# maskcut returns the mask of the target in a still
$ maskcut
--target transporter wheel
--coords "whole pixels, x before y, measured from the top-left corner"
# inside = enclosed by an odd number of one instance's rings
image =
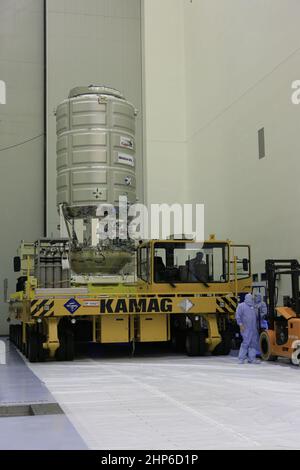
[[[26,327],[26,342],[23,342],[23,346],[22,351],[24,355],[24,356],[28,358],[29,342],[30,328],[27,324]]]
[[[260,344],[261,356],[264,361],[275,361],[279,358],[275,355],[272,355],[272,351],[271,344],[269,336],[266,331],[265,331],[261,333],[260,338]]]
[[[44,348],[43,349],[43,344],[45,340],[44,335],[40,334],[42,333],[37,333],[38,345],[38,361],[40,362],[44,362],[46,358],[46,352]]]
[[[19,342],[18,337],[19,332],[18,329],[18,325],[15,326],[14,342],[15,345],[18,349],[18,340]]]
[[[176,352],[181,353],[179,352],[184,352],[185,350],[186,335],[184,331],[178,331],[173,333],[171,340],[172,349]]]
[[[23,340],[22,342],[22,346],[21,351],[24,356],[26,356],[26,351],[27,347],[26,342],[25,344]]]
[[[26,342],[24,346],[24,354],[27,359],[28,357],[29,347],[29,343],[30,329],[28,325],[26,325]]]
[[[9,328],[9,338],[10,342],[13,342],[13,325],[10,325]]]
[[[28,358],[29,362],[34,363],[38,361],[38,357],[39,345],[38,336],[36,332],[34,331],[30,331],[29,329],[29,334],[27,339],[28,343]]]
[[[16,327],[16,333],[15,344],[17,348],[18,349],[19,349],[20,341],[20,329],[18,324]]]
[[[207,349],[206,344],[206,337],[204,333],[202,332],[189,331],[186,336],[186,351],[187,355],[191,357],[200,356],[204,356],[205,354]]]
[[[10,340],[15,346],[16,344],[16,326],[18,325],[10,325]]]
[[[66,361],[66,342],[65,335],[63,334],[59,337],[60,345],[55,354],[55,357],[57,361]]]
[[[14,330],[15,326],[14,325],[10,325],[10,340],[14,345]]]
[[[10,341],[20,350],[21,350],[22,342],[22,327],[19,325],[11,325],[10,328]]]
[[[226,332],[222,334],[222,342],[218,345],[216,347],[212,353],[215,356],[227,356],[230,354],[232,347],[232,337],[230,332]]]
[[[74,332],[70,330],[69,329],[66,333],[66,360],[69,361],[74,361],[75,349]]]
[[[23,343],[23,334],[22,325],[19,325],[18,328],[18,341],[17,345],[19,350],[22,351]]]
[[[20,327],[18,324],[16,327],[16,345],[17,349],[20,349]]]
[[[72,330],[67,329],[62,331],[59,338],[60,342],[60,346],[56,352],[56,360],[59,361],[74,361],[75,349],[74,334]]]

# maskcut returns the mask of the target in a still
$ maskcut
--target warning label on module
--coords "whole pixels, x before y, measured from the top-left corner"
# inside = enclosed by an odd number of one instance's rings
[[[120,139],[120,145],[121,147],[133,150],[134,148],[134,142],[133,138],[128,137],[124,136],[121,136]]]
[[[135,164],[134,157],[130,155],[119,153],[118,154],[118,163],[133,167],[135,166]]]

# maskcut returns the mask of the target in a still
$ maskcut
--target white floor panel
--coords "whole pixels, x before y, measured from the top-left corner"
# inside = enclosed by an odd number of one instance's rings
[[[51,363],[31,365],[32,370],[48,387],[90,449],[233,449],[295,449],[300,448],[300,369],[283,363],[263,363],[259,365],[238,365],[235,357],[219,358],[214,357],[200,358],[190,358],[175,355],[156,358],[113,358],[79,360],[72,363]]]

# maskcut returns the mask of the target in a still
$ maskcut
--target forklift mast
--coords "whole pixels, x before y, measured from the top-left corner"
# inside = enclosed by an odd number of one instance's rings
[[[285,304],[293,309],[298,316],[300,316],[300,293],[299,286],[300,266],[298,261],[294,259],[290,260],[266,260],[265,266],[266,268],[267,292],[268,300],[268,316],[271,329],[274,329],[274,322],[276,318],[276,281],[279,275],[291,275],[291,282],[292,298],[286,297]]]

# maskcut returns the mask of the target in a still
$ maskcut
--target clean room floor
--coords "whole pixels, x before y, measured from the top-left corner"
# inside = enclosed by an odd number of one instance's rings
[[[166,353],[162,354],[150,354],[132,358],[125,355],[79,359],[72,363],[51,363],[30,365],[31,369],[46,385],[90,449],[185,449],[300,449],[300,369],[284,362],[239,365],[235,357],[218,357],[194,358]]]
[[[0,450],[68,450],[77,449],[84,450],[88,448],[67,417],[61,413],[56,415],[19,416],[11,417],[0,417]],[[0,365],[0,406],[10,407],[25,407],[31,405],[44,405],[46,409],[50,404],[55,403],[55,399],[49,392],[47,388],[32,372],[27,366],[21,356],[13,346],[6,340],[7,349],[6,360],[6,365]]]

